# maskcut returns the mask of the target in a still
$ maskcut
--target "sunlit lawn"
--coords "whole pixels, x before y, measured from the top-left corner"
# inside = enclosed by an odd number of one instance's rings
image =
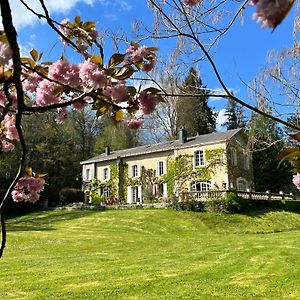
[[[178,212],[170,210],[111,210],[103,212],[89,211],[63,211],[41,212],[9,220],[7,248],[0,262],[0,299],[277,299],[300,299],[300,214],[284,212],[267,212],[248,215],[230,215],[205,213]]]

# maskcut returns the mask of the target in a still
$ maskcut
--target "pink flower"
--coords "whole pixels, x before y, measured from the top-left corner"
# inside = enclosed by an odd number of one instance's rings
[[[5,131],[5,137],[10,140],[19,140],[19,136],[17,130],[15,126],[15,119],[16,121],[15,115],[9,114],[7,114],[4,118],[4,119],[2,123],[4,125]]]
[[[15,147],[13,143],[12,145],[12,143],[5,140],[3,140],[1,144],[1,147],[3,148],[1,148],[3,152],[8,152],[12,151]]]
[[[157,97],[149,92],[142,91],[140,94],[139,99],[141,106],[141,110],[143,114],[149,114],[153,112],[157,103]]]
[[[139,62],[143,60],[149,53],[149,52],[145,46],[143,46],[139,47],[133,44],[126,50],[126,54],[129,56],[124,60],[125,64],[127,64]]]
[[[94,89],[103,88],[107,86],[109,82],[109,79],[103,70],[100,70],[96,64],[88,60],[83,63],[79,65],[79,76],[87,90],[89,87],[93,87]]]
[[[21,177],[18,181],[12,193],[13,200],[16,202],[19,202],[23,200],[25,201],[32,202],[36,202],[38,199],[39,201],[40,193],[44,188],[45,180],[41,178],[37,178],[28,176],[24,177]]]
[[[23,201],[26,197],[26,196],[23,192],[15,190],[14,191],[13,189],[12,194],[13,201],[18,202],[19,202]]]
[[[143,63],[141,70],[142,68],[142,71],[147,72],[151,71],[153,68],[155,64],[155,60],[151,59],[153,60],[149,60],[148,62]]]
[[[298,173],[295,175],[293,175],[293,183],[300,191],[300,174]]]
[[[141,119],[129,119],[131,120],[127,121],[127,126],[132,129],[136,129],[135,130],[139,128],[141,128],[139,127],[143,124],[143,120]]]
[[[48,74],[49,78],[57,81],[69,86],[74,87],[78,86],[80,82],[79,73],[79,66],[75,64],[70,64],[68,61],[64,60],[59,60],[51,65],[49,68]]]
[[[111,98],[113,102],[118,103],[122,101],[126,98],[127,94],[127,88],[125,84],[125,81],[120,81],[114,86],[108,86],[103,90],[103,94]]]
[[[36,91],[38,84],[44,79],[41,76],[36,73],[30,73],[27,78],[23,81],[23,86],[24,90],[29,92],[32,93],[36,92]]]
[[[37,92],[36,101],[37,105],[42,106],[46,106],[52,104],[58,103],[59,102],[59,98],[54,95],[53,92],[54,88],[56,87],[55,83],[48,81],[50,80],[44,79],[38,85],[36,92]]]
[[[69,19],[65,19],[60,23],[59,28],[60,32],[65,36],[68,37],[72,32],[69,27],[70,25],[70,21]],[[64,44],[68,44],[67,43],[64,39],[60,37],[60,39]]]
[[[200,0],[184,0],[184,3],[189,6],[194,6],[200,2]]]
[[[8,43],[0,41],[0,63],[1,65],[5,65],[9,63],[9,61],[12,57],[12,51]]]
[[[262,24],[262,28],[269,27],[275,29],[282,21],[288,13],[292,6],[294,2],[294,0],[253,0],[249,3],[252,5],[256,5],[256,11],[251,18],[256,19],[257,17],[257,22]]]

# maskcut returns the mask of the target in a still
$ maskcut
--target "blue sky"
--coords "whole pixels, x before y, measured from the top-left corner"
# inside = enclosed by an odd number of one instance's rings
[[[248,97],[247,90],[240,81],[239,76],[247,82],[253,79],[263,66],[268,52],[272,49],[279,50],[292,45],[293,21],[296,13],[294,8],[289,15],[279,27],[272,34],[270,29],[262,30],[259,24],[252,20],[251,16],[255,9],[247,5],[245,12],[244,22],[237,21],[233,27],[229,30],[219,44],[218,51],[215,56],[215,61],[220,72],[226,84],[235,91],[237,96],[247,101]],[[151,14],[147,7],[146,0],[116,0],[112,1],[102,0],[49,0],[47,1],[52,17],[59,21],[66,17],[71,19],[77,15],[81,15],[83,20],[93,20],[97,21],[97,26],[99,30],[109,29],[113,32],[117,32],[119,28],[130,33],[132,20],[141,20],[151,25],[152,19]],[[62,48],[61,44],[57,42],[57,36],[51,32],[47,25],[28,13],[17,4],[19,0],[11,0],[14,16],[14,20],[18,30],[20,43],[24,52],[34,47],[38,50],[44,51],[44,59],[58,59],[60,55]],[[211,68],[208,64],[204,64],[199,67],[203,83],[212,89],[218,89],[220,86]],[[168,56],[168,50],[171,45],[171,41],[164,41],[159,43],[160,52],[163,56]],[[210,103],[219,110],[223,107],[226,101],[217,100]],[[37,0],[26,1],[36,9],[39,5]],[[147,45],[151,44],[150,40]]]

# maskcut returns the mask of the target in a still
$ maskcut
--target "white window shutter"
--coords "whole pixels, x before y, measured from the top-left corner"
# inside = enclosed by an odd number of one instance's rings
[[[140,201],[141,204],[142,202],[142,187],[140,186],[138,186],[138,197]]]
[[[131,186],[128,186],[127,189],[127,203],[131,204],[132,202],[132,193]]]
[[[167,189],[167,183],[165,183],[163,184],[164,188],[163,193],[163,197],[167,197],[168,196]]]

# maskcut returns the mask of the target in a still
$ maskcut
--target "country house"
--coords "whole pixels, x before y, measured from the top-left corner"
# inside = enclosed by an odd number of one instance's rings
[[[246,151],[246,138],[242,129],[236,129],[223,132],[217,132],[188,138],[186,130],[181,129],[179,133],[179,140],[158,144],[142,146],[112,152],[107,145],[105,153],[81,162],[82,168],[83,189],[87,197],[91,198],[96,194],[101,195],[105,199],[113,199],[120,202],[133,203],[140,203],[150,199],[170,198],[188,191],[195,191],[222,190],[232,188],[243,191],[253,188],[253,175],[251,155]]]

